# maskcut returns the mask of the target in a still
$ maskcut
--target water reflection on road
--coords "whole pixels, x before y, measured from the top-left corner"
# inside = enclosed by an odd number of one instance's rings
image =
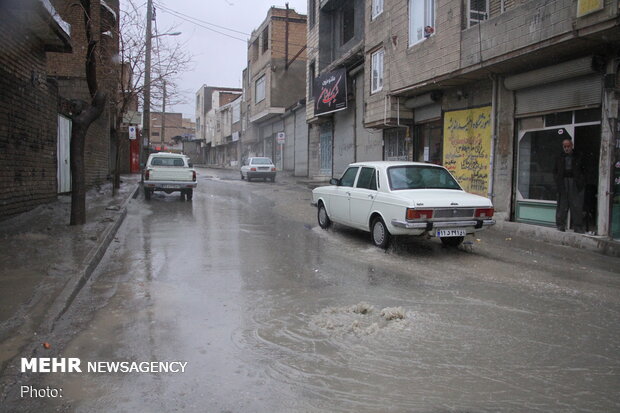
[[[133,201],[124,227],[98,273],[67,316],[66,323],[97,308],[84,330],[68,342],[63,354],[85,360],[187,360],[189,368],[185,374],[66,375],[50,377],[48,382],[66,388],[64,404],[71,411],[231,411],[235,412],[336,411],[374,412],[379,411],[547,411],[568,410],[609,411],[620,408],[618,294],[598,295],[599,286],[586,284],[577,289],[556,279],[553,262],[531,267],[513,257],[502,260],[479,253],[441,248],[438,243],[416,241],[386,253],[370,245],[365,235],[341,229],[327,232],[273,213],[274,203],[248,184],[203,180],[192,202],[180,202],[175,195],[155,196],[151,202]],[[381,315],[386,308],[402,312],[402,318]]]

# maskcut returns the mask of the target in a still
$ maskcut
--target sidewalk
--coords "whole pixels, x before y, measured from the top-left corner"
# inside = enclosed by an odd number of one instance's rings
[[[71,303],[77,293],[94,270],[108,247],[126,214],[126,206],[139,187],[140,175],[123,175],[121,187],[116,197],[111,197],[111,184],[106,184],[100,188],[93,188],[87,194],[87,223],[82,226],[69,226],[70,208],[70,195],[58,196],[57,201],[37,207],[33,210],[0,222],[0,312],[0,373],[5,368],[6,362],[16,355],[36,334],[48,331]]]

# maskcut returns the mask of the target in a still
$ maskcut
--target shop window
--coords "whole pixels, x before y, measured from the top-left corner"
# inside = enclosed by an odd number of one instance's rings
[[[601,108],[595,108],[593,109],[587,109],[575,111],[575,123],[581,123],[600,122],[601,118]]]
[[[558,154],[561,149],[562,140],[569,138],[573,138],[562,128],[545,130],[526,132],[519,142],[519,149],[518,172],[517,184],[519,192],[524,199],[530,199],[548,201],[553,201],[557,200],[557,191],[553,175],[554,157]]]
[[[548,127],[572,124],[572,120],[573,112],[561,112],[557,113],[553,113],[545,116],[545,126]]]
[[[413,161],[428,162],[439,165],[443,165],[443,147],[442,124],[440,120],[438,120],[416,125],[414,130],[415,144],[415,152],[413,155]]]

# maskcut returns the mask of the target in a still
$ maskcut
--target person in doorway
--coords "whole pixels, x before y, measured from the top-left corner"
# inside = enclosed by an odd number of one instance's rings
[[[562,141],[563,152],[556,158],[553,171],[555,180],[557,186],[558,198],[556,213],[556,225],[559,231],[565,231],[569,209],[574,231],[577,233],[584,233],[583,226],[583,209],[585,178],[583,160],[579,153],[575,151],[572,140],[568,138]]]

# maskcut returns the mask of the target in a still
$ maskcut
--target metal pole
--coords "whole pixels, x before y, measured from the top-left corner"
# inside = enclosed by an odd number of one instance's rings
[[[167,82],[163,81],[163,99],[162,108],[161,139],[161,144],[162,150],[164,149],[165,141],[165,135],[166,113],[166,83]]]
[[[151,42],[152,34],[151,30],[152,20],[152,0],[147,0],[147,16],[145,42],[145,62],[144,85],[143,126],[143,132],[141,146],[141,164],[146,163],[146,150],[150,145],[150,110],[151,68]],[[145,138],[147,144],[144,145]]]

